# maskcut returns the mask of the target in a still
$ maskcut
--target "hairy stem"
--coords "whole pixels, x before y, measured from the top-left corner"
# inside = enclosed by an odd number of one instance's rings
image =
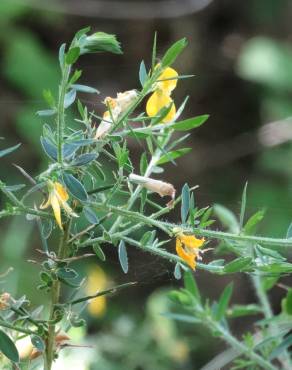
[[[262,368],[266,370],[276,370],[277,368],[268,361],[248,347],[243,343],[239,341],[228,331],[220,324],[216,322],[211,319],[207,320],[203,320],[209,328],[210,330],[214,330],[218,331],[221,335],[222,339],[224,339],[226,343],[227,343],[240,354],[242,354],[251,359],[255,363]]]
[[[251,279],[253,283],[258,300],[261,305],[263,310],[264,316],[266,319],[270,319],[274,317],[274,315],[269,299],[265,290],[263,286],[261,276],[259,275],[253,275],[252,274]],[[291,360],[290,356],[287,350],[286,350],[278,358],[282,365],[282,369],[288,370],[292,368]],[[279,336],[280,339],[281,337],[277,324],[271,322],[270,327],[270,332],[272,335]]]
[[[55,324],[49,324],[47,340],[46,346],[45,357],[45,365],[44,370],[51,370],[52,365],[55,355]],[[55,306],[59,303],[61,286],[60,281],[56,280],[53,284],[51,289],[51,293],[50,312],[49,321],[54,321],[54,314]],[[57,254],[57,258],[62,259],[66,258],[68,241],[70,225],[70,222],[67,222],[64,227],[64,231],[61,235],[59,246]]]
[[[66,94],[69,77],[70,76],[71,66],[66,64],[63,71],[62,76],[61,83],[59,89],[59,95],[57,111],[57,151],[58,163],[63,164],[63,153],[62,149],[64,136],[65,122],[65,96]]]

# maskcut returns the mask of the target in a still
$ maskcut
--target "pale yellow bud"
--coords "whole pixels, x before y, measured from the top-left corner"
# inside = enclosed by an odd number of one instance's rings
[[[134,174],[130,174],[129,179],[130,181],[138,184],[149,190],[158,194],[162,197],[166,196],[170,196],[172,198],[171,202],[168,203],[168,206],[172,204],[175,197],[176,190],[172,184],[164,182],[163,181],[150,178],[141,176]]]

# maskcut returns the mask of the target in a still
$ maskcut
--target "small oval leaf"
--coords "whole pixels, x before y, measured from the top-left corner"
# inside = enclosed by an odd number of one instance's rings
[[[63,176],[63,180],[67,189],[72,196],[81,201],[87,201],[88,196],[86,191],[84,187],[79,180],[76,179],[73,175],[64,173]]]
[[[14,343],[10,337],[5,333],[1,330],[0,331],[0,351],[10,360],[15,363],[18,363],[19,361],[19,354],[17,349]]]
[[[98,224],[99,222],[99,220],[94,211],[89,207],[84,207],[83,212],[84,215],[88,222],[94,225],[94,224]]]
[[[126,273],[128,272],[128,259],[127,252],[124,241],[122,239],[119,245],[118,250],[119,260],[122,268],[125,274]]]
[[[91,162],[96,159],[98,155],[95,153],[86,153],[78,156],[72,161],[71,165],[74,166],[82,166]]]
[[[99,245],[99,243],[98,245],[97,243],[93,245],[93,250],[97,256],[100,260],[105,261],[106,259],[106,257],[103,251]]]
[[[31,337],[31,342],[36,349],[41,352],[43,352],[45,349],[45,344],[41,337],[36,335],[32,336]]]

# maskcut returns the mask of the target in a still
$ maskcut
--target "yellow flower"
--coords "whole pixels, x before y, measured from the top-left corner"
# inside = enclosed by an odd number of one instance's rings
[[[47,202],[43,203],[40,207],[42,209],[47,209],[50,205],[53,209],[54,214],[56,221],[59,226],[61,230],[63,230],[61,218],[61,208],[62,210],[63,208],[67,215],[74,217],[78,217],[79,216],[75,213],[73,211],[67,202],[69,198],[69,196],[66,190],[63,186],[63,185],[58,182],[53,182],[49,180],[48,184],[49,192],[49,196]]]
[[[170,110],[167,115],[163,118],[162,122],[165,123],[170,122],[174,117],[176,113],[176,108],[173,101],[171,97],[163,92],[164,91],[158,89],[150,96],[147,102],[146,107],[147,116],[152,117],[156,116],[161,109],[168,106],[172,104]]]
[[[171,92],[176,88],[177,82],[178,73],[172,68],[171,67],[167,67],[158,78],[157,86],[158,88],[166,93],[167,92],[168,92],[169,96]],[[165,81],[160,81],[163,80]]]
[[[161,74],[158,78],[158,82],[156,84],[155,91],[151,95],[148,100],[146,106],[146,112],[149,117],[153,117],[157,115],[160,110],[165,107],[171,106],[169,113],[163,118],[162,122],[165,123],[170,122],[174,117],[176,113],[176,108],[172,98],[170,97],[171,93],[175,88],[177,84],[177,80],[178,74],[173,68],[167,67]],[[158,65],[154,68],[156,68],[160,65]]]
[[[86,287],[86,294],[93,295],[99,291],[105,290],[107,283],[107,279],[106,275],[102,269],[97,266],[93,266],[89,271],[88,275],[88,279]],[[105,312],[106,308],[106,296],[99,296],[101,297],[94,298],[90,300],[87,308],[90,314],[94,317],[98,317],[102,316]]]
[[[192,269],[195,269],[196,265],[196,261],[199,256],[199,248],[204,244],[205,240],[204,238],[200,239],[198,239],[193,235],[186,235],[182,233],[181,233],[177,235],[176,240],[176,251],[179,257],[183,259]]]

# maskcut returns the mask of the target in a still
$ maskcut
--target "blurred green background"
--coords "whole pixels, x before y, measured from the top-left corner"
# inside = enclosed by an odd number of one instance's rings
[[[0,0],[0,96],[1,136],[6,138],[5,147],[21,142],[21,149],[1,161],[1,180],[11,184],[25,181],[11,162],[18,164],[34,175],[47,164],[39,144],[42,122],[34,113],[45,106],[42,96],[44,87],[56,92],[59,78],[57,55],[59,44],[69,41],[77,30],[87,25],[94,29],[116,34],[123,45],[124,55],[90,55],[81,59],[79,67],[84,70],[81,81],[102,91],[100,96],[81,95],[82,102],[101,114],[103,110],[101,102],[108,95],[113,96],[118,92],[139,87],[138,70],[141,59],[149,63],[154,32],[158,32],[158,56],[178,38],[187,37],[189,46],[175,65],[180,74],[196,74],[193,79],[181,80],[175,94],[177,106],[187,94],[190,98],[184,117],[209,113],[210,120],[188,138],[188,143],[193,149],[192,153],[177,161],[178,169],[169,163],[164,174],[164,180],[173,183],[178,190],[186,182],[198,186],[196,202],[201,207],[218,203],[224,204],[238,214],[240,197],[245,181],[249,181],[247,213],[251,214],[262,208],[266,208],[266,216],[259,232],[268,236],[283,237],[292,217],[292,174],[290,164],[292,157],[292,55],[291,0],[257,0],[238,1],[230,0],[213,0],[173,1],[171,5],[165,6],[166,1],[60,1]],[[137,281],[138,285],[100,303],[100,307],[92,314],[85,312],[88,325],[71,333],[74,343],[94,347],[72,349],[56,369],[72,364],[78,369],[107,370],[148,370],[201,369],[224,346],[196,327],[178,324],[162,318],[161,313],[167,310],[169,303],[165,294],[167,290],[180,284],[173,278],[173,267],[155,257],[142,254],[135,250],[129,250],[130,270],[127,276],[122,273],[114,250],[106,248],[107,261],[103,263],[94,258],[81,265],[79,270],[91,272],[96,285]],[[47,297],[35,288],[38,282],[38,265],[26,261],[40,258],[36,251],[40,244],[36,226],[22,217],[1,221],[1,273],[13,265],[14,271],[1,280],[1,289],[8,291],[18,298],[23,293],[36,305],[44,303]],[[215,298],[229,279],[196,271],[198,282],[205,294]],[[255,297],[244,276],[239,276],[236,282],[239,288],[233,299],[238,303],[252,302]],[[134,158],[143,150],[139,143],[132,141],[130,149]],[[239,335],[251,322],[234,322],[234,327]],[[273,300],[274,309],[279,310],[280,297],[274,291]],[[169,219],[178,220],[178,213],[174,212]],[[174,245],[170,244],[168,248],[174,252]]]

